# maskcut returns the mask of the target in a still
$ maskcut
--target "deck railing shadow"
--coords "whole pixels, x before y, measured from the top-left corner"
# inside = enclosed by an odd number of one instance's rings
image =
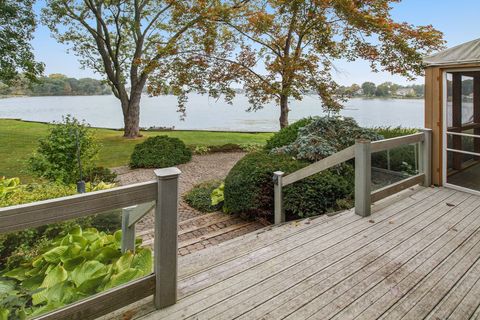
[[[287,175],[280,171],[274,172],[274,218],[275,224],[285,222],[285,213],[283,205],[283,188],[291,184],[355,158],[355,213],[361,216],[370,216],[371,212],[371,204],[382,199],[418,184],[422,184],[429,187],[431,183],[431,155],[432,151],[431,146],[432,133],[431,129],[424,129],[423,132],[413,134],[389,139],[372,142],[364,139],[357,140],[355,144],[330,156],[292,173]],[[403,146],[413,144],[418,144],[419,148],[418,157],[418,174],[406,178],[402,180],[379,189],[372,192],[372,180],[371,175],[372,167],[371,163],[372,153],[389,150]]]
[[[176,168],[154,170],[158,180],[106,190],[4,208],[0,208],[0,233],[8,233],[107,212],[119,208],[124,208],[122,227],[125,233],[122,239],[122,252],[134,247],[135,236],[132,227],[139,218],[155,207],[154,269],[152,274],[145,277],[92,296],[41,316],[36,319],[94,319],[132,303],[153,295],[155,307],[159,309],[175,304],[177,299],[177,239],[178,179],[181,171]]]

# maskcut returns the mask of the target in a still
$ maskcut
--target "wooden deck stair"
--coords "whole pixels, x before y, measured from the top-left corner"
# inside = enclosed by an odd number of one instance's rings
[[[373,206],[373,216],[364,219],[349,211],[330,217],[325,216],[266,228],[179,259],[178,303],[163,310],[153,311],[150,301],[141,307],[129,308],[129,312],[143,319],[357,319],[466,319],[478,317],[480,311],[480,197],[448,189],[419,187],[380,201]]]
[[[182,251],[183,248],[189,248],[196,245],[202,249],[207,246],[217,244],[222,242],[222,237],[229,238],[228,235],[231,233],[241,229],[248,228],[255,230],[262,226],[259,222],[246,221],[235,215],[230,215],[218,212],[203,215],[180,222],[179,225],[178,248],[181,255],[189,251]],[[137,236],[143,239],[142,246],[153,246],[153,242],[154,228],[137,232]]]

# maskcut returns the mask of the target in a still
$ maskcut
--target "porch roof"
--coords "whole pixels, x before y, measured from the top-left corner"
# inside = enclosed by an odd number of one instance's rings
[[[471,63],[476,63],[480,64],[480,39],[477,39],[445,50],[430,56],[424,58],[424,64],[427,66],[434,66],[457,65]]]

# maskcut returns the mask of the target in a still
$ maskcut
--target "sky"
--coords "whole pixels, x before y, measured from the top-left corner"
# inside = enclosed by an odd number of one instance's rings
[[[480,30],[478,22],[480,9],[480,0],[404,0],[394,6],[392,13],[393,18],[398,22],[403,21],[417,25],[432,25],[437,29],[443,32],[448,48],[480,37]],[[35,33],[35,37],[32,43],[37,60],[42,61],[46,66],[45,74],[61,73],[71,77],[81,78],[85,77],[102,78],[91,70],[82,70],[74,53],[67,53],[68,47],[58,43],[51,36],[47,27],[39,25]],[[334,64],[336,69],[333,74],[334,80],[343,85],[360,84],[366,81],[371,81],[378,84],[387,81],[403,84],[409,83],[405,78],[384,72],[375,73],[371,71],[368,63],[363,61],[350,62],[338,61]],[[38,1],[35,10],[39,13],[44,1]],[[423,83],[423,78],[418,78],[414,83]]]

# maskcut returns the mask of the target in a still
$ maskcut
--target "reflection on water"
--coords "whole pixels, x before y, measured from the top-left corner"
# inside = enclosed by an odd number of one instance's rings
[[[144,96],[141,103],[141,127],[176,127],[174,129],[205,130],[246,131],[274,131],[278,130],[279,109],[273,104],[267,106],[263,109],[255,112],[246,112],[248,101],[244,95],[237,96],[231,105],[227,104],[220,100],[210,99],[206,96],[196,95],[191,95],[187,107],[187,116],[184,121],[180,121],[180,115],[177,111],[175,96],[150,97]],[[18,118],[26,120],[49,122],[61,120],[62,115],[71,114],[80,119],[84,119],[93,126],[100,127],[119,128],[123,127],[122,113],[118,100],[112,96],[82,96],[80,97],[31,97],[0,99],[0,118]],[[424,100],[405,99],[401,100],[373,99],[351,99],[345,106],[342,115],[355,118],[363,126],[388,126],[423,127],[424,121]],[[290,121],[294,121],[307,116],[324,115],[321,104],[318,98],[311,96],[306,96],[303,101],[295,101],[291,103]]]

